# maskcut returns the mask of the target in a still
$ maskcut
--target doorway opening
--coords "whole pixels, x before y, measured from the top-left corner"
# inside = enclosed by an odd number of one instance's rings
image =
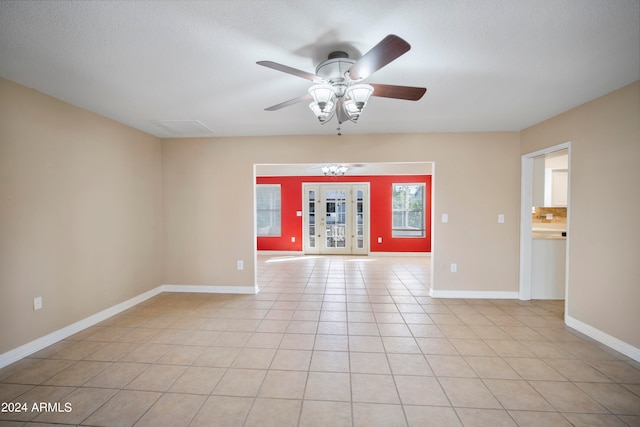
[[[258,256],[269,256],[300,260],[305,257],[316,257],[326,255],[348,256],[354,255],[361,260],[373,254],[388,258],[389,262],[408,256],[419,256],[425,259],[425,271],[430,277],[429,283],[433,284],[433,271],[428,266],[434,251],[433,240],[433,216],[434,204],[432,183],[435,178],[435,164],[431,162],[395,162],[391,163],[346,163],[348,170],[345,176],[326,177],[322,170],[324,164],[314,163],[254,164],[254,199],[258,188],[270,184],[280,186],[281,194],[280,205],[279,235],[265,235],[258,231],[257,215],[254,211],[255,244],[254,249],[254,260],[256,279],[262,273],[259,269]],[[393,184],[414,183],[426,183],[423,187],[424,205],[418,213],[411,212],[412,218],[420,213],[424,215],[422,237],[411,235],[398,236],[394,234],[401,225],[408,229],[415,226],[414,221],[396,225],[392,203]],[[370,211],[376,213],[372,218]],[[314,187],[304,188],[307,184]],[[316,191],[310,195],[309,190]]]
[[[541,299],[564,299],[565,313],[570,295],[568,287],[569,274],[568,270],[570,231],[570,181],[571,143],[568,142],[521,156],[521,183],[520,279],[519,288],[519,296],[520,300]]]

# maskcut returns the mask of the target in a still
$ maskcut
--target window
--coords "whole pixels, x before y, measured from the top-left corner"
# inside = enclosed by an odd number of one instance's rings
[[[256,222],[257,228],[256,232],[257,236],[281,236],[281,192],[280,185],[260,184],[256,184]]]
[[[392,237],[425,237],[425,219],[424,210],[425,202],[424,198],[425,190],[425,184],[393,184],[392,197]]]

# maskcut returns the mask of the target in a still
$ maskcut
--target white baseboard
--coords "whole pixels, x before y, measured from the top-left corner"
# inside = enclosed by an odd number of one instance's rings
[[[394,257],[392,256],[399,257],[407,256],[425,257],[429,257],[431,256],[431,252],[369,252],[369,256],[379,256],[383,257],[385,256]]]
[[[258,293],[258,288],[253,286],[210,286],[188,285],[179,285],[165,284],[161,286],[162,292],[174,292],[197,293],[231,294],[254,294]]]
[[[449,298],[472,299],[519,299],[519,291],[473,291],[451,290],[435,290],[431,288],[429,291],[429,295],[434,298]]]
[[[565,321],[566,325],[584,334],[640,363],[640,349],[633,346],[591,326],[568,315],[565,315]]]
[[[0,355],[0,368],[4,367],[68,337],[105,320],[113,316],[155,296],[162,292],[161,286],[151,290],[81,320],[37,339]]]
[[[261,250],[257,251],[258,256],[259,255],[276,256],[300,256],[304,255],[304,251],[294,251],[264,250]]]
[[[394,256],[398,257],[407,256],[417,256],[430,257],[432,252],[373,252],[369,251],[368,256]],[[272,251],[262,250],[257,252],[258,255],[276,256],[305,256],[304,252],[300,251]],[[313,256],[317,254],[309,254],[309,256]]]
[[[149,299],[163,292],[208,293],[233,294],[258,294],[258,288],[253,286],[206,286],[184,285],[173,285],[165,284],[81,320],[37,339],[0,355],[0,369],[60,341],[81,331],[97,324],[136,305]]]

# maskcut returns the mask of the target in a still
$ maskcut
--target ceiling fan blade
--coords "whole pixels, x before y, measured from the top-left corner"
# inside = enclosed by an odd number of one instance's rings
[[[266,110],[264,111],[275,111],[301,102],[311,100],[313,99],[311,95],[310,94],[306,94],[301,96],[272,106],[264,109]]]
[[[294,75],[314,82],[321,83],[325,82],[325,80],[319,76],[294,68],[281,64],[270,61],[258,61],[257,64],[279,71]]]
[[[348,72],[349,76],[352,80],[359,80],[367,77],[410,50],[410,45],[404,39],[392,34],[387,36],[352,65]]]
[[[374,89],[372,96],[383,97],[407,100],[416,101],[422,98],[428,89],[419,87],[401,86],[381,84],[370,84]]]

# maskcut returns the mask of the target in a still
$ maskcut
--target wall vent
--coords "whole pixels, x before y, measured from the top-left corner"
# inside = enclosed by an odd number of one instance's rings
[[[199,121],[195,120],[157,120],[151,122],[156,126],[163,130],[163,137],[207,137],[215,135],[213,131]]]

